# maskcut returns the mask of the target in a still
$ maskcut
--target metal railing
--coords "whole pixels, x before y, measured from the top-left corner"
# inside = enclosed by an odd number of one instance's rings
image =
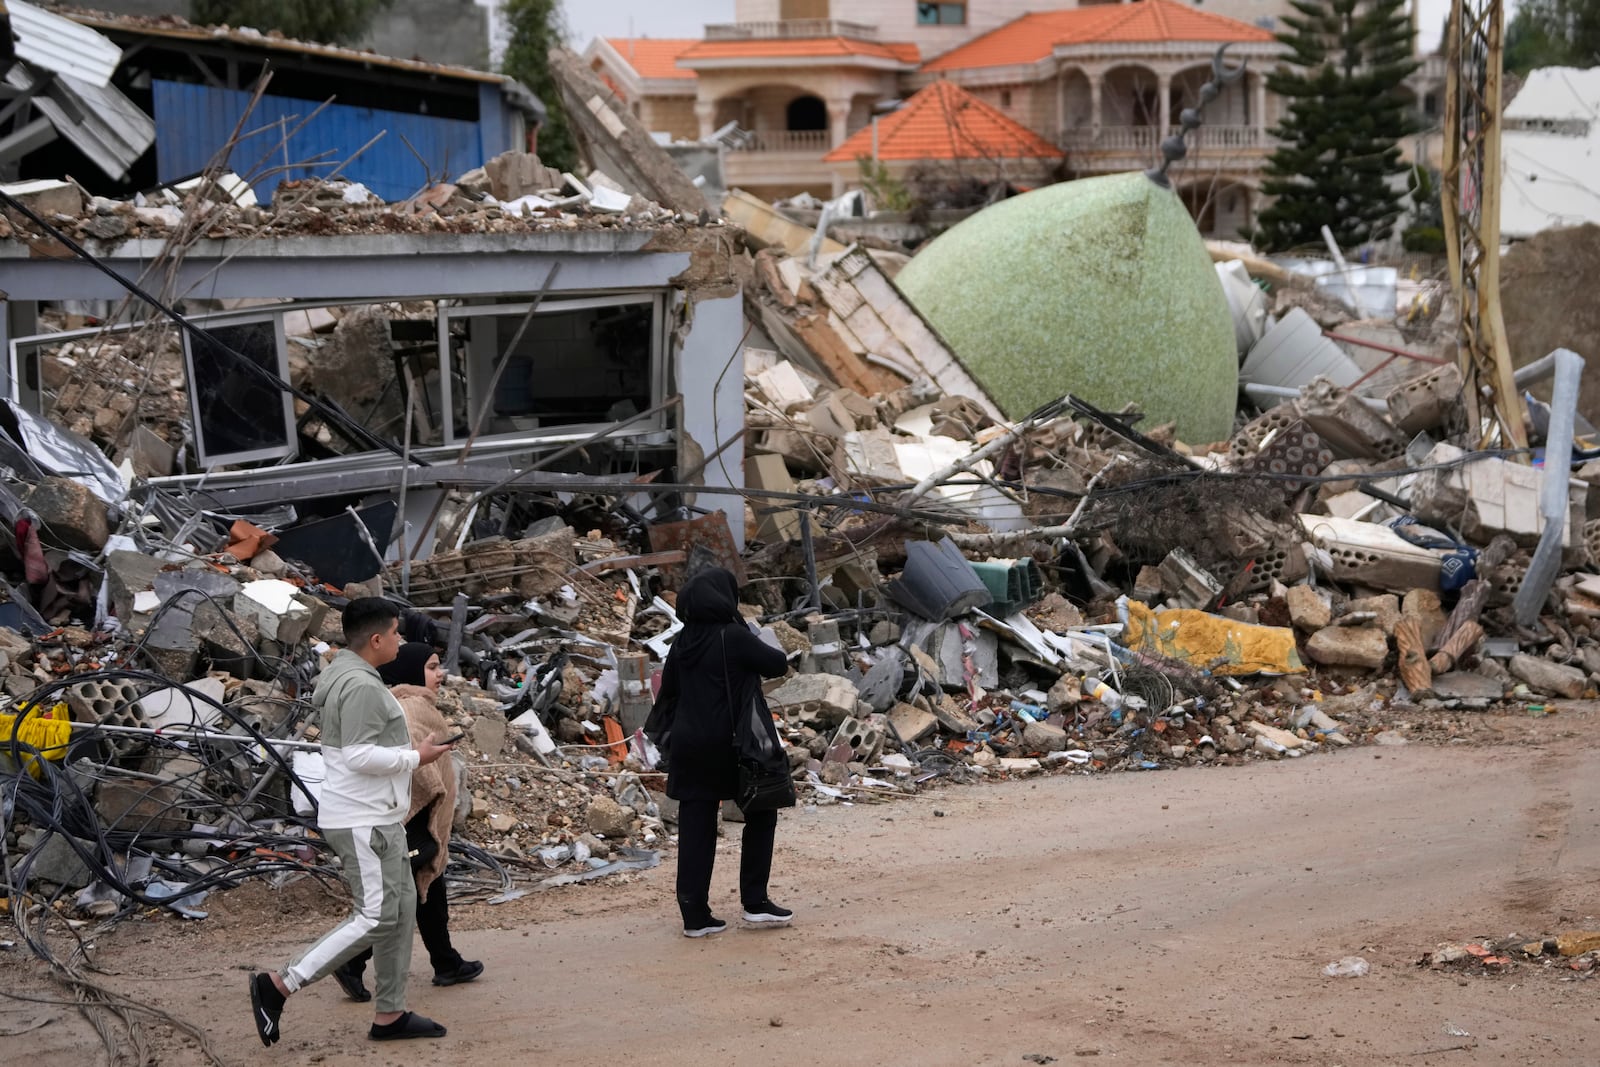
[[[763,153],[780,152],[804,152],[822,154],[832,147],[830,132],[825,130],[807,131],[785,131],[747,132],[741,143],[730,147],[730,151]]]
[[[1103,126],[1097,131],[1090,127],[1074,127],[1062,130],[1059,144],[1065,149],[1083,151],[1155,151],[1162,137],[1156,126]],[[1277,142],[1264,128],[1252,125],[1201,126],[1187,138],[1193,150],[1214,152],[1247,149],[1262,149],[1274,147]],[[1172,127],[1169,132],[1173,134],[1181,132],[1180,128]]]
[[[878,27],[849,21],[830,19],[791,19],[792,20],[756,21],[705,25],[705,40],[785,39],[842,37],[866,41],[878,41]]]
[[[1448,60],[1445,56],[1429,54],[1423,58],[1417,70],[1405,80],[1409,82],[1416,81],[1444,82],[1448,75]]]

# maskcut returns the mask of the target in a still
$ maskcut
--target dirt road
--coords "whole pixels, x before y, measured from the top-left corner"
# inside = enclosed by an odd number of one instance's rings
[[[414,1006],[451,1027],[439,1047],[372,1046],[362,1034],[368,1016],[328,981],[295,998],[284,1019],[285,1040],[269,1053],[256,1044],[244,998],[246,968],[273,965],[328,923],[324,917],[287,917],[280,928],[235,922],[125,924],[106,940],[101,958],[117,987],[205,1023],[229,1062],[622,1064],[972,1065],[1041,1063],[1407,1065],[1600,1063],[1600,986],[1568,971],[1520,963],[1509,975],[1463,977],[1414,964],[1439,942],[1600,926],[1600,750],[1583,744],[1587,728],[1540,748],[1373,747],[1273,764],[954,787],[894,804],[794,811],[781,823],[774,897],[799,913],[789,931],[731,930],[699,943],[678,936],[671,900],[672,861],[629,884],[569,889],[504,906],[460,908],[458,946],[489,966],[475,986],[433,989],[420,948],[413,969]],[[53,1024],[4,1042],[6,1062],[91,1063],[99,1045],[74,1011],[0,1001],[0,1032],[39,1012],[54,1012]],[[720,853],[714,904],[726,918],[735,912],[736,835]],[[1345,955],[1363,955],[1374,969],[1366,978],[1326,979],[1319,968]],[[13,988],[47,989],[16,949],[0,957]],[[196,1050],[168,1038],[161,1063],[199,1063]]]

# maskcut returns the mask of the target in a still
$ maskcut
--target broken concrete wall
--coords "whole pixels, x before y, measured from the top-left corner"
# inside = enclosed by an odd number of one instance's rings
[[[865,250],[858,247],[845,253],[815,279],[816,289],[861,354],[879,357],[900,370],[907,381],[923,377],[938,384],[946,395],[965,396],[978,403],[991,418],[1002,418],[1000,409],[980,383],[967,370],[927,320],[911,304]]]
[[[705,197],[611,89],[574,54],[561,48],[550,52],[551,71],[582,148],[593,168],[607,172],[628,187],[674,210],[693,216],[710,209]]]
[[[343,315],[329,337],[309,358],[311,390],[321,396],[333,399],[364,424],[376,429],[398,427],[404,416],[402,390],[397,386],[388,312],[380,306],[360,305]]]

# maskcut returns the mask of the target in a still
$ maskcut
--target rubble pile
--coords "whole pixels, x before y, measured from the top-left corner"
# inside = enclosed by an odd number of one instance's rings
[[[1581,280],[1600,268],[1600,225],[1586,224],[1548,229],[1514,245],[1504,257],[1501,270],[1501,295],[1508,346],[1518,368],[1534,363],[1556,348],[1564,347],[1588,356],[1600,342],[1600,311],[1581,295]],[[1580,390],[1579,413],[1591,423],[1600,422],[1600,387],[1587,377]],[[1549,387],[1540,385],[1532,391],[1542,400],[1550,400]]]
[[[1400,320],[1391,268],[1339,271],[1212,250],[1219,288],[1190,295],[1233,325],[1213,338],[1238,357],[1238,413],[1226,441],[1183,441],[1177,420],[1149,425],[1134,382],[1113,409],[1041,382],[1032,411],[1008,412],[895,282],[894,258],[829,240],[743,193],[728,200],[736,226],[633,195],[594,168],[580,179],[516,153],[394,205],[343,182],[286,183],[266,210],[226,182],[111,203],[56,189],[34,207],[74,240],[501,232],[629,227],[654,251],[672,230],[707,229],[743,284],[743,427],[710,420],[718,446],[690,436],[601,465],[586,449],[650,412],[610,407],[600,434],[467,465],[487,404],[439,467],[381,455],[410,417],[409,383],[438,369],[447,322],[426,302],[286,311],[298,433],[332,492],[301,502],[288,477],[266,504],[273,468],[151,481],[193,467],[171,342],[129,332],[51,348],[42,362],[56,401],[46,420],[10,404],[17,430],[2,426],[0,672],[14,702],[6,767],[21,802],[4,844],[11,891],[63,895],[102,912],[158,903],[194,913],[204,892],[259,875],[275,881],[328,874],[314,826],[319,724],[304,695],[339,642],[338,611],[352,596],[387,595],[404,605],[407,637],[435,643],[451,676],[440,706],[462,731],[455,888],[500,902],[535,889],[644,869],[658,862],[676,823],[643,722],[677,631],[676,589],[712,563],[738,575],[747,618],[787,652],[791,670],[765,687],[804,803],[861,803],[906,796],[941,782],[1233,764],[1434,735],[1453,717],[1514,703],[1538,713],[1593,693],[1600,676],[1600,523],[1582,467],[1563,489],[1519,454],[1482,452],[1460,369],[1437,355],[1437,307]],[[1573,364],[1560,357],[1550,401],[1528,412],[1549,453],[1588,455],[1590,428],[1573,420]],[[634,125],[594,116],[593,138],[635,188],[676,188]],[[719,300],[733,293],[699,248],[678,247]],[[368,440],[334,424],[356,410],[383,433]],[[407,495],[414,472],[435,496],[421,512]],[[733,441],[744,444],[742,473],[722,457]],[[214,502],[243,485],[243,513]],[[12,213],[10,237],[43,240]],[[174,410],[144,408],[168,386]],[[123,398],[144,369],[137,412]]]
[[[1198,445],[1177,441],[1173,425],[1141,428],[1135,407],[1113,415],[1082,402],[1044,407],[1022,425],[985,410],[982,392],[907,374],[874,391],[892,361],[873,357],[903,344],[917,311],[889,285],[887,297],[862,249],[818,253],[767,219],[748,303],[779,349],[747,360],[748,484],[823,498],[815,509],[752,503],[747,519],[754,598],[769,613],[806,601],[806,568],[818,574],[811,601],[836,616],[854,661],[832,671],[830,713],[797,723],[794,763],[820,774],[850,702],[844,688],[897,656],[918,681],[878,700],[865,724],[870,753],[900,742],[957,754],[974,765],[1019,771],[1019,756],[1074,767],[1154,767],[1166,761],[1224,761],[1245,752],[1279,758],[1365,738],[1399,741],[1405,711],[1474,711],[1518,700],[1540,714],[1549,700],[1594,697],[1600,654],[1594,629],[1593,526],[1584,469],[1576,472],[1556,539],[1565,573],[1533,600],[1536,625],[1512,611],[1546,529],[1537,499],[1544,473],[1511,457],[1471,452],[1459,369],[1434,355],[1395,347],[1437,348],[1437,300],[1419,294],[1420,321],[1366,324],[1360,299],[1343,306],[1338,287],[1295,280],[1298,267],[1248,259],[1274,293],[1252,286],[1233,304],[1245,384],[1268,381],[1280,329],[1302,329],[1311,306],[1345,333],[1376,333],[1379,357],[1327,341],[1315,325],[1299,373],[1251,396],[1232,440]],[[988,608],[931,615],[894,591],[894,576],[938,530],[922,514],[885,518],[838,505],[845,496],[948,512],[950,582],[963,561],[994,597]],[[1049,611],[1030,606],[1010,574],[1043,573]],[[813,525],[814,561],[799,551],[801,513]],[[1244,264],[1214,250],[1225,284]],[[896,708],[916,736],[886,728]],[[962,715],[934,718],[953,699]],[[911,652],[934,658],[924,671]]]
[[[1418,966],[1460,974],[1498,975],[1508,973],[1525,964],[1544,969],[1575,972],[1585,980],[1593,978],[1600,961],[1600,931],[1579,929],[1531,940],[1514,934],[1507,937],[1443,945],[1417,960]]]
[[[42,349],[39,359],[45,391],[53,398],[46,412],[57,423],[94,443],[118,461],[128,460],[140,478],[171,474],[188,416],[182,351],[175,334],[169,331],[141,331],[132,333],[92,334]],[[91,322],[85,316],[51,313],[40,317],[43,328],[64,331],[84,329]]]
[[[22,201],[75,241],[113,247],[123,241],[166,238],[188,233],[198,202],[205,204],[204,228],[194,236],[211,239],[241,239],[292,236],[415,234],[505,234],[540,230],[626,227],[633,230],[702,224],[704,220],[667,209],[642,197],[625,193],[617,182],[596,171],[584,179],[543,167],[533,155],[508,153],[452,182],[433,183],[411,199],[389,204],[359,183],[311,178],[285,180],[268,206],[259,205],[246,184],[230,174],[207,186],[166,187],[122,201],[84,194],[75,184],[59,183],[49,191],[22,195]],[[9,210],[0,216],[0,240],[47,241],[48,237],[22,215]]]
[[[105,917],[156,898],[187,917],[200,917],[206,891],[262,876],[276,887],[301,876],[326,876],[328,854],[309,827],[321,781],[317,718],[306,698],[309,682],[340,640],[334,591],[293,575],[259,530],[239,529],[229,551],[200,556],[139,551],[126,536],[105,536],[108,610],[100,628],[53,627],[39,619],[0,631],[0,664],[17,712],[5,714],[0,763],[19,789],[18,817],[7,822],[8,882],[14,892],[71,893],[85,914]],[[576,747],[557,760],[518,751],[505,717],[523,701],[489,695],[479,682],[453,677],[440,695],[440,710],[467,736],[454,757],[461,786],[456,821],[461,855],[449,871],[458,891],[504,901],[536,887],[655,865],[665,835],[658,806],[637,775],[619,773],[601,745]],[[426,637],[434,624],[415,614],[406,627]],[[501,675],[479,659],[479,678],[490,685]]]
[[[1560,349],[1515,372],[1532,449],[1485,450],[1502,426],[1457,363],[1453,313],[1438,286],[1343,260],[1273,259],[1202,241],[1178,197],[1143,173],[1065,183],[980,210],[913,257],[833,240],[837,200],[809,226],[736,189],[717,207],[575,56],[553,55],[552,72],[589,164],[575,175],[515,151],[393,204],[346,180],[286,180],[264,207],[241,176],[218,173],[112,200],[54,178],[0,188],[0,238],[11,266],[71,257],[101,285],[88,300],[36,283],[8,314],[42,332],[14,339],[12,394],[0,406],[0,878],[11,915],[115,919],[152,909],[201,920],[212,891],[337,877],[315,823],[323,777],[315,679],[343,641],[339,611],[355,597],[390,597],[407,640],[433,644],[447,673],[438,707],[463,738],[452,757],[458,797],[446,881],[454,897],[489,902],[654,868],[676,838],[661,754],[643,729],[678,632],[677,590],[709,565],[734,572],[749,626],[785,652],[789,669],[763,686],[802,805],[893,803],[935,788],[1044,775],[1199,769],[1323,755],[1347,746],[1455,739],[1484,710],[1552,714],[1600,687],[1600,447],[1580,401],[1581,357]],[[1581,931],[1542,940],[1443,946],[1423,964],[1492,973],[1529,963],[1592,971],[1600,939]],[[250,275],[206,299],[207,282],[246,251]],[[278,276],[298,259],[321,261],[316,283]],[[1369,964],[1352,956],[1323,973],[1359,977]]]

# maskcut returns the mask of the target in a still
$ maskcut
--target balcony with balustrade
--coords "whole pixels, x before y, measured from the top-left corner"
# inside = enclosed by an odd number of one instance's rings
[[[1076,127],[1060,131],[1058,144],[1068,154],[1069,166],[1081,173],[1110,173],[1147,168],[1160,161],[1159,144],[1164,138],[1157,126],[1128,126]],[[1253,125],[1200,126],[1186,137],[1189,150],[1184,165],[1192,169],[1249,173],[1257,172],[1278,143],[1265,128]],[[1181,126],[1168,128],[1168,136],[1182,133]]]
[[[742,132],[729,138],[727,147],[730,153],[788,154],[800,152],[812,157],[823,155],[832,148],[830,131],[826,130],[774,130],[758,132]]]
[[[786,19],[779,20],[710,24],[705,26],[705,39],[709,41],[740,40],[780,40],[842,37],[848,39],[872,42],[879,41],[878,29],[874,26],[845,20],[829,19]]]
[[[834,185],[832,170],[823,161],[823,156],[871,120],[872,104],[893,82],[859,79],[825,68],[819,71],[796,71],[784,78],[747,71],[739,81],[702,78],[695,107],[703,140],[715,140],[724,147],[724,172],[728,183],[750,189],[794,188],[826,194]],[[719,92],[717,99],[704,99]]]
[[[724,174],[730,185],[752,190],[803,189],[822,195],[831,190],[833,185],[832,172],[821,160],[832,147],[832,137],[829,130],[778,130],[746,131],[740,130],[725,138]]]

